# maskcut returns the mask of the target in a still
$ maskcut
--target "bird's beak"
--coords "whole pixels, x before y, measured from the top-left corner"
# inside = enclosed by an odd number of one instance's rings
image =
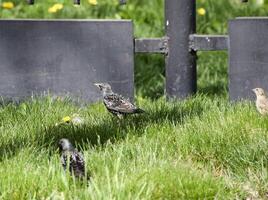
[[[101,84],[99,83],[95,83],[93,84],[99,88],[101,88]]]

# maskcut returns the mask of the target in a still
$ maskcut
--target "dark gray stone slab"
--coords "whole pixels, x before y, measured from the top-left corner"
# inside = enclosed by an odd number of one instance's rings
[[[166,75],[166,94],[169,99],[181,99],[186,98],[196,92],[197,87],[196,64],[196,52],[189,49],[189,36],[196,32],[196,0],[165,0],[165,21],[166,35],[168,39],[168,52],[166,57],[165,77]]]
[[[238,18],[229,22],[229,87],[230,99],[233,100],[248,99],[253,100],[254,98],[253,92],[251,90],[257,87],[261,87],[268,91],[268,18]]]
[[[111,84],[115,91],[133,99],[134,84],[133,56],[134,52],[133,41],[133,31],[131,21],[113,21],[71,20],[60,20],[54,21],[32,20],[0,20],[0,96],[16,99],[21,99],[36,94],[42,94],[48,91],[53,95],[60,96],[70,96],[76,99],[80,99],[92,102],[98,100],[101,96],[98,90],[93,84],[95,82],[107,82]]]
[[[193,34],[189,36],[190,42],[190,49],[194,51],[216,51],[227,50],[228,48],[228,36],[224,35],[203,35]]]

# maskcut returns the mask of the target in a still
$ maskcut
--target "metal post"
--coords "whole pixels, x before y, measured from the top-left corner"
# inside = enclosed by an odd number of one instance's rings
[[[34,4],[34,0],[27,0],[28,4],[33,5]]]
[[[196,92],[197,83],[196,74],[196,55],[195,51],[189,49],[189,36],[195,32],[196,26],[196,16],[195,12],[196,6],[195,0],[165,0],[165,17],[166,35],[168,38],[168,54],[166,57],[166,91],[168,98],[184,98]]]

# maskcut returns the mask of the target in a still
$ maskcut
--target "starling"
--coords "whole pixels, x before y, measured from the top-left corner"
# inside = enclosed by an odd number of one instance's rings
[[[59,146],[61,153],[61,162],[64,169],[65,171],[69,165],[69,170],[71,174],[75,176],[77,178],[81,179],[85,178],[85,164],[83,156],[78,150],[74,148],[68,139],[62,138],[59,142]]]
[[[258,111],[261,115],[265,115],[268,114],[268,99],[263,89],[261,88],[256,88],[252,90],[256,95],[256,107]]]
[[[107,83],[97,83],[93,84],[95,85],[99,88],[103,95],[103,102],[108,111],[119,118],[121,118],[126,115],[131,114],[136,114],[145,112],[145,111],[139,108],[138,108],[130,102],[130,101],[118,94],[114,93],[113,92],[110,85]]]

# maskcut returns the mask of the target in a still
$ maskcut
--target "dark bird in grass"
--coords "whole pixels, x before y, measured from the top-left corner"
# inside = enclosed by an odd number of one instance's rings
[[[103,102],[108,111],[119,118],[121,118],[126,115],[144,113],[145,111],[139,108],[138,108],[134,105],[127,99],[118,94],[114,93],[111,88],[111,86],[107,83],[97,83],[93,84],[95,85],[99,88],[103,95]]]
[[[75,177],[79,179],[83,179],[86,177],[85,170],[85,164],[83,156],[78,150],[74,148],[68,139],[62,138],[59,142],[59,146],[61,154],[61,162],[64,169],[66,171],[67,168],[69,168],[70,174],[74,175]]]

